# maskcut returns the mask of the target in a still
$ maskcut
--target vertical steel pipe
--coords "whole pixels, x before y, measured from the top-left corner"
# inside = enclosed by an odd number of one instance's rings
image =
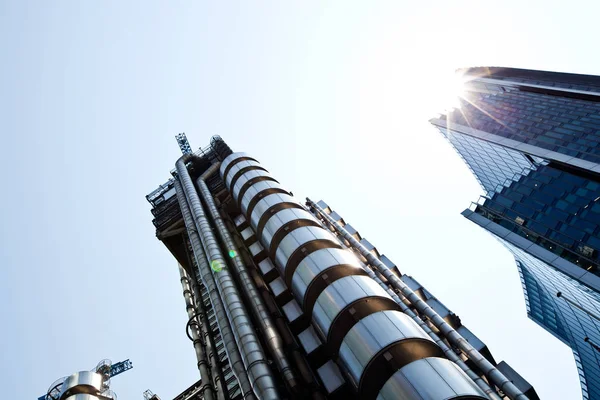
[[[226,390],[223,385],[224,385],[222,374],[219,364],[218,355],[216,354],[214,340],[210,331],[210,326],[197,281],[195,274],[191,278],[191,285],[194,295],[194,302],[198,319],[201,336],[204,338],[204,343],[211,373],[211,377],[218,400],[226,400]]]
[[[198,270],[196,272],[197,276],[201,279],[207,289],[211,303],[216,316],[217,322],[225,348],[232,370],[238,381],[244,398],[251,400],[255,399],[254,393],[251,386],[238,348],[220,297],[216,285],[211,268],[208,263],[184,192],[179,181],[176,179],[174,183],[179,204],[195,258]]]
[[[235,285],[205,212],[184,161],[190,159],[194,155],[184,155],[176,163],[176,170],[191,210],[194,221],[206,255],[210,261],[211,270],[220,295],[223,300],[235,339],[239,347],[240,353],[246,372],[256,396],[260,399],[275,399],[279,398],[274,377],[270,369],[266,358],[241,297]]]
[[[265,306],[259,293],[239,253],[239,251],[222,218],[216,205],[213,197],[205,181],[208,176],[213,173],[218,171],[219,163],[214,165],[199,178],[196,181],[201,198],[207,206],[208,211],[211,216],[219,236],[226,249],[229,253],[229,258],[233,267],[233,271],[239,279],[241,288],[245,298],[245,300],[253,314],[260,328],[263,338],[271,353],[278,369],[281,373],[286,383],[291,390],[295,389],[298,383],[291,366],[284,351],[284,346],[282,340],[268,311]]]
[[[512,400],[528,400],[527,396],[520,390],[491,363],[469,343],[427,304],[418,296],[384,264],[337,222],[332,218],[317,204],[307,198],[307,204],[319,214],[324,219],[345,239],[349,242],[351,246],[358,250],[361,255],[367,259],[368,263],[374,267],[391,283],[393,287],[399,290],[419,312],[426,316],[433,324],[445,337],[450,343],[458,347],[479,369]]]
[[[197,365],[200,373],[201,381],[201,386],[200,390],[204,399],[209,400],[214,400],[215,396],[214,389],[212,385],[211,373],[209,371],[206,354],[200,335],[199,323],[196,320],[198,317],[194,303],[190,283],[187,274],[181,265],[178,266],[183,293],[186,305],[186,309],[189,319],[186,329],[192,328],[191,329],[190,335],[193,342],[197,360]]]

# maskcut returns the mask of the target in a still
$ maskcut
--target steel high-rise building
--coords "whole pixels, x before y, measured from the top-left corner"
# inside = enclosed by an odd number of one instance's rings
[[[322,201],[301,203],[254,158],[246,153],[234,153],[222,139],[214,137],[208,147],[193,152],[184,135],[177,138],[184,154],[175,164],[171,179],[147,196],[152,208],[157,235],[177,260],[189,320],[186,329],[197,356],[200,379],[178,397],[210,399],[330,399],[339,398],[428,400],[457,399],[537,399],[534,389],[504,362],[497,363],[484,343],[460,322],[460,318],[410,276],[402,274],[396,266]]]
[[[462,157],[480,183],[485,193],[477,203],[463,212],[464,216],[497,237],[514,256],[521,277],[528,317],[573,349],[584,399],[600,399],[600,106],[600,77],[583,75],[504,68],[471,68],[458,71],[465,81],[465,92],[461,98],[459,107],[431,121]]]

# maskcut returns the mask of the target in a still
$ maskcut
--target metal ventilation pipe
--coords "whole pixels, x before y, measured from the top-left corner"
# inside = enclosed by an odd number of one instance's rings
[[[234,374],[239,383],[244,399],[254,400],[255,396],[251,386],[244,366],[226,314],[220,297],[219,296],[211,269],[208,263],[198,234],[183,190],[177,178],[174,182],[176,193],[192,248],[198,269],[196,274],[202,281],[207,289],[211,303],[215,313],[222,339],[224,343],[226,352]]]
[[[202,385],[200,389],[203,397],[207,400],[215,400],[214,389],[211,383],[211,374],[207,365],[207,359],[199,332],[198,322],[194,320],[198,317],[192,297],[191,286],[187,274],[181,265],[178,266],[183,293],[186,305],[186,309],[189,320],[187,328],[191,327],[191,336],[196,354],[197,360],[197,364],[200,374]]]
[[[214,385],[216,394],[218,400],[226,400],[226,390],[223,385],[224,383],[221,370],[219,364],[218,356],[215,351],[215,346],[213,338],[210,332],[210,326],[198,285],[195,271],[192,271],[191,284],[194,295],[196,310],[198,316],[200,333],[204,339],[204,343],[209,363],[212,381]]]
[[[476,364],[492,382],[496,385],[512,400],[528,400],[527,396],[523,393],[491,363],[472,346],[455,330],[426,303],[419,297],[385,265],[338,223],[334,220],[317,204],[307,198],[307,205],[317,211],[319,215],[335,228],[335,230],[365,257],[369,263],[374,267],[391,283],[393,287],[399,290],[419,312],[426,316],[433,324],[447,339],[452,344],[456,346],[467,355],[467,357]]]
[[[229,232],[217,208],[213,197],[205,181],[207,177],[218,170],[220,163],[212,165],[196,182],[198,186],[200,195],[207,207],[220,238],[229,252],[229,256],[233,266],[235,275],[239,278],[245,299],[258,323],[264,339],[273,357],[274,361],[290,389],[294,390],[298,383],[291,366],[284,351],[284,345],[281,337],[250,275],[239,254],[239,250]]]
[[[226,263],[206,215],[184,162],[194,156],[190,154],[182,156],[176,163],[177,172],[190,207],[197,231],[201,237],[202,245],[210,262],[213,277],[220,295],[223,300],[235,339],[238,344],[243,363],[254,392],[259,399],[279,399],[274,377],[268,366],[268,362],[241,298],[230,273],[226,267]],[[205,172],[204,176],[209,176]]]
[[[346,373],[346,378],[361,399],[389,399],[420,400],[427,398],[433,400],[468,399],[487,399],[485,393],[455,364],[445,358],[442,350],[416,323],[400,310],[399,306],[364,270],[353,252],[342,247],[336,237],[324,228],[319,221],[298,202],[255,160],[241,152],[225,157],[221,166],[221,174],[227,188],[256,233],[257,237],[306,315],[312,320],[313,326],[330,353]]]

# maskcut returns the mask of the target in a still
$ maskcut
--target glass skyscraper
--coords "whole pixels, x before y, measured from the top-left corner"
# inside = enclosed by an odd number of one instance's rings
[[[465,81],[465,93],[460,99],[460,106],[431,121],[458,152],[483,188],[484,194],[473,206],[463,212],[464,216],[493,234],[514,255],[521,278],[529,318],[541,326],[572,349],[578,370],[584,399],[600,399],[600,77],[583,75],[495,67],[491,68],[473,68],[457,71]]]

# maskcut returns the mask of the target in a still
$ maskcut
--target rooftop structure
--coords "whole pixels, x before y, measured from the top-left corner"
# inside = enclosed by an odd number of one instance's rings
[[[38,400],[116,400],[116,394],[110,388],[110,379],[134,367],[129,359],[114,364],[109,360],[105,359],[98,363],[96,367],[90,371],[81,371],[60,379],[51,384],[46,394],[38,398]]]

